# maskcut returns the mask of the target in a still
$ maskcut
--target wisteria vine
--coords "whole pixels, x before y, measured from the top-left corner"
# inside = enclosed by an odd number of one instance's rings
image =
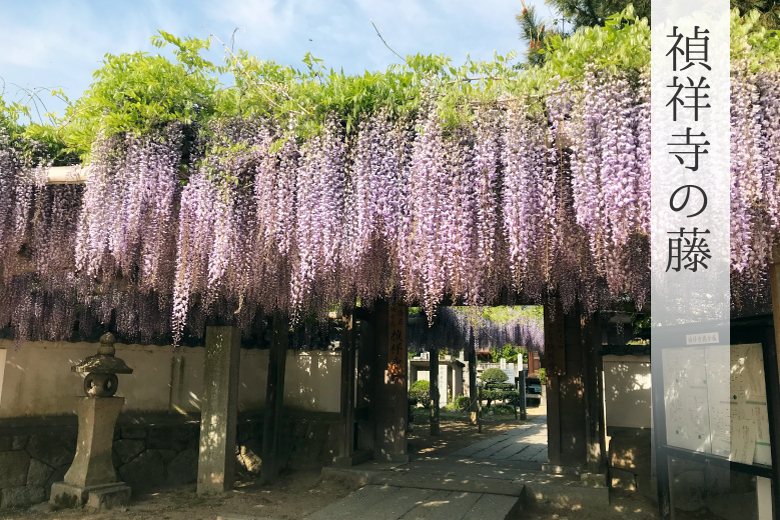
[[[274,313],[282,313],[298,323],[312,316],[323,320],[335,307],[368,306],[377,299],[394,298],[418,305],[433,319],[443,300],[477,306],[518,301],[540,304],[557,294],[567,309],[578,303],[589,312],[627,295],[641,307],[649,297],[650,104],[647,72],[624,73],[589,70],[579,86],[560,82],[540,104],[511,96],[461,107],[464,116],[456,124],[442,119],[431,97],[412,114],[379,109],[349,127],[333,113],[318,134],[303,134],[295,125],[281,126],[278,119],[256,116],[213,119],[205,129],[172,122],[146,135],[99,136],[93,145],[87,186],[45,186],[47,159],[29,160],[0,132],[0,326],[13,325],[17,339],[68,339],[76,332],[87,336],[96,324],[110,325],[126,337],[143,341],[201,335],[207,322],[233,323],[251,335]],[[732,266],[738,305],[760,302],[766,295],[766,267],[780,227],[780,78],[776,72],[743,72],[732,83]]]

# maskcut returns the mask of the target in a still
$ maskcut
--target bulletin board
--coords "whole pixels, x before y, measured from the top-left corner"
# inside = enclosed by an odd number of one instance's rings
[[[666,438],[669,446],[710,454],[739,463],[772,466],[763,354],[761,344],[741,344],[737,345],[710,345],[698,347],[670,348],[662,351],[664,383],[664,402],[666,414]]]
[[[670,488],[670,459],[687,460],[757,476],[761,482],[771,482],[772,518],[780,518],[780,454],[773,442],[780,442],[780,387],[773,329],[770,319],[753,323],[703,324],[666,327],[653,330],[652,344],[652,399],[659,509],[663,520],[673,519],[674,506]]]

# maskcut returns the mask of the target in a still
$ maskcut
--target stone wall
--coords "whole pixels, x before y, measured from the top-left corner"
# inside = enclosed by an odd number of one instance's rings
[[[118,477],[132,487],[134,495],[152,492],[169,487],[196,483],[199,434],[199,417],[191,415],[159,415],[129,416],[121,415],[114,433],[113,458]],[[23,507],[48,500],[53,482],[62,481],[75,455],[77,432],[76,417],[0,420],[0,509]],[[281,466],[293,469],[321,467],[331,462],[338,450],[339,426],[338,414],[287,411],[284,421],[284,444],[279,455],[282,460]],[[246,475],[259,474],[261,462],[262,428],[262,414],[240,414],[237,435],[237,471]]]

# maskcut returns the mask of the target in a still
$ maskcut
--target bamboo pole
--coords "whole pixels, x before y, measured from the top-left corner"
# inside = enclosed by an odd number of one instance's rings
[[[50,167],[46,185],[73,184],[82,184],[86,183],[88,173],[88,169],[78,165],[74,166]]]

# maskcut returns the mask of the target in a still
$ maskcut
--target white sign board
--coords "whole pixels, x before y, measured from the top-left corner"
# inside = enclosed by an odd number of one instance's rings
[[[771,454],[769,440],[769,427],[762,350],[760,344],[716,345],[663,350],[664,399],[666,415],[667,445],[707,453],[747,464],[771,465]]]

